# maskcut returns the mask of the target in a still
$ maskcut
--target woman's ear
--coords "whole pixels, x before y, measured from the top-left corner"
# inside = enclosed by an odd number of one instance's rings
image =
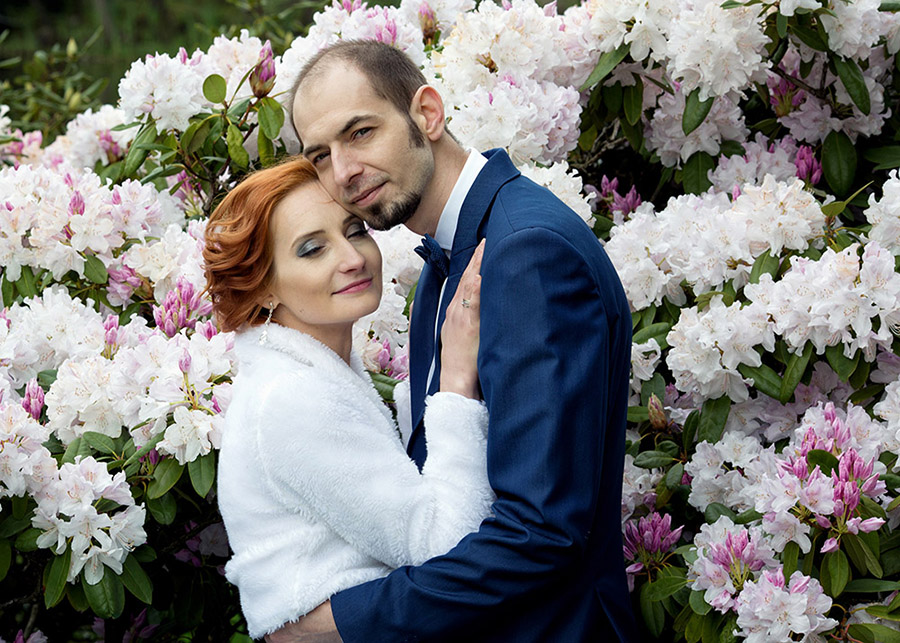
[[[411,112],[414,120],[428,139],[434,142],[440,139],[444,132],[445,126],[445,116],[443,102],[437,90],[429,85],[423,85],[417,91],[412,101]]]
[[[267,310],[276,308],[280,304],[280,300],[271,293],[271,292],[267,292],[262,295],[258,296],[256,300],[256,304]]]

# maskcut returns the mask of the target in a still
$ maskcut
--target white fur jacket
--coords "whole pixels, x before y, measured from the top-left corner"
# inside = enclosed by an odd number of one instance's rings
[[[450,393],[440,393],[428,398],[426,416],[428,459],[421,473],[406,452],[395,424],[355,353],[349,366],[330,349],[304,333],[272,324],[262,345],[259,326],[237,334],[235,346],[239,364],[231,403],[227,411],[218,471],[218,501],[234,555],[226,566],[226,577],[239,588],[241,604],[251,637],[259,638],[310,611],[338,591],[387,574],[394,567],[418,564],[453,547],[463,536],[478,529],[493,500],[486,474],[487,410],[482,403]]]

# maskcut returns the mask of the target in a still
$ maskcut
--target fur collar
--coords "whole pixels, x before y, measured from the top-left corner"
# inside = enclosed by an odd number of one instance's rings
[[[250,327],[237,333],[235,337],[235,351],[239,360],[247,364],[271,359],[273,351],[287,356],[298,363],[336,378],[341,385],[341,395],[353,395],[353,389],[370,401],[389,422],[394,425],[392,414],[375,388],[368,373],[365,369],[359,356],[355,351],[351,351],[349,366],[329,347],[306,333],[277,324],[271,323],[265,331],[262,325]],[[266,331],[266,339],[261,343],[262,333]]]

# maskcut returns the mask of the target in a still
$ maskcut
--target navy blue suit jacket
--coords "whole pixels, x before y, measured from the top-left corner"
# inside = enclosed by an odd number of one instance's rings
[[[451,253],[450,274],[438,314],[441,321],[463,271],[481,238],[488,239],[482,265],[481,338],[478,365],[484,399],[489,408],[488,469],[490,482],[497,495],[492,516],[448,553],[417,567],[402,567],[386,577],[341,592],[332,597],[332,609],[344,642],[452,641],[509,643],[637,641],[625,577],[621,533],[621,494],[632,322],[627,301],[614,268],[588,225],[550,192],[521,176],[503,151],[492,151],[463,205]],[[425,383],[432,355],[417,353],[417,346],[424,346],[435,314],[413,308],[411,375],[414,432],[409,454],[421,464],[426,454],[422,418]],[[418,287],[439,287],[426,265]],[[437,368],[430,393],[439,385],[440,345],[436,346]]]

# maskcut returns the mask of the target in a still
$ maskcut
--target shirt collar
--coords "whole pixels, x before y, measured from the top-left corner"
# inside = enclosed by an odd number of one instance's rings
[[[486,158],[474,148],[470,148],[466,162],[442,211],[434,237],[438,243],[449,255],[454,239],[459,217],[463,203],[481,170],[487,162]]]

